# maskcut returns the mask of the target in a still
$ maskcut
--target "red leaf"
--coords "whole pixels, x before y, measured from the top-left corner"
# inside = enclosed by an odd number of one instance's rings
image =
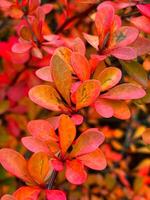
[[[84,81],[89,79],[90,77],[90,66],[88,61],[85,56],[81,55],[83,54],[73,52],[71,56],[71,63],[74,71],[81,81]]]
[[[57,190],[46,190],[46,199],[49,200],[67,200],[66,197],[65,193],[63,191]]]
[[[29,182],[32,183],[31,177],[29,175],[27,169],[27,163],[23,156],[19,153],[11,149],[5,148],[4,148],[0,150],[0,162],[3,167],[9,172],[19,178],[25,181],[25,182]]]
[[[140,56],[146,54],[150,52],[150,39],[143,37],[138,37],[138,38],[132,45],[132,47],[134,47],[137,53],[137,56]]]
[[[80,156],[94,151],[104,142],[104,136],[99,130],[95,128],[90,128],[92,129],[88,129],[79,136],[76,141],[74,145],[73,144],[73,149],[70,155],[72,157]]]
[[[100,99],[96,101],[95,104],[96,111],[102,116],[106,118],[109,118],[113,116],[120,119],[129,119],[131,114],[127,104],[125,103],[127,102],[122,101],[118,101],[106,99]]]
[[[123,83],[125,84],[121,84],[111,89],[106,93],[100,96],[103,98],[115,100],[115,99],[118,100],[122,100],[137,99],[142,98],[146,94],[145,90],[138,86],[134,84],[130,83]]]
[[[77,52],[81,54],[81,55],[85,55],[86,51],[85,45],[83,41],[78,37],[74,39],[73,44],[73,48],[72,48],[74,52]]]
[[[66,174],[65,172],[66,178],[70,183],[78,185],[82,184],[86,181],[87,177],[87,174],[82,163],[78,160],[74,160],[70,161],[67,161],[66,164]]]
[[[62,171],[64,167],[63,163],[60,161],[56,159],[55,159],[51,161],[54,169],[57,171]]]
[[[74,121],[75,125],[79,125],[82,124],[83,120],[83,116],[78,114],[75,114],[71,116],[71,119]]]
[[[115,37],[116,42],[116,46],[119,47],[124,47],[129,45],[135,41],[137,39],[139,32],[137,28],[128,26],[121,26],[123,27],[119,28],[119,30],[117,30]]]
[[[35,137],[44,141],[52,140],[57,141],[57,137],[58,138],[53,128],[49,122],[45,120],[33,120],[29,122],[27,127],[29,132],[30,132],[31,135]]]
[[[46,81],[53,82],[53,80],[51,74],[51,67],[49,66],[45,66],[47,67],[43,67],[39,69],[36,71],[36,75],[42,80]]]
[[[99,49],[98,45],[99,47],[99,37],[97,36],[92,35],[85,33],[83,33],[84,37],[87,41],[90,45],[91,43],[91,47],[92,45],[97,51]]]
[[[142,31],[150,34],[150,19],[144,16],[141,16],[137,17],[131,18],[131,22],[139,29]]]
[[[123,60],[131,60],[136,58],[137,57],[136,50],[134,48],[130,47],[120,47],[118,48],[117,48],[111,51],[110,54],[113,55],[113,56]]]
[[[115,10],[114,10],[113,6],[112,6],[108,4],[103,4],[105,3],[99,5],[98,10],[96,14],[95,23],[97,29],[98,35],[100,35],[102,38],[102,42],[104,38],[106,33],[109,31],[110,31],[111,27],[113,23],[115,14]]]
[[[149,18],[150,18],[150,4],[144,4],[146,5],[142,4],[138,4],[137,7],[143,15],[144,15]]]
[[[101,170],[105,169],[107,164],[106,161],[105,157],[103,153],[100,149],[96,149],[95,151],[85,155],[78,157],[78,159],[82,161],[83,164],[92,169],[97,170]]]
[[[26,136],[28,137],[23,137],[21,140],[23,144],[26,148],[32,152],[44,152],[49,154],[50,152],[50,150],[46,144],[47,143],[45,143],[42,141],[38,139],[31,136]]]
[[[96,110],[99,114],[100,115],[103,117],[108,118],[112,117],[114,113],[114,111],[112,107],[108,102],[106,99],[103,99],[99,98],[95,103],[94,105]]]
[[[29,41],[28,43],[26,42],[24,43],[17,43],[13,45],[12,50],[14,53],[24,53],[28,51],[30,48],[31,50],[32,45]]]

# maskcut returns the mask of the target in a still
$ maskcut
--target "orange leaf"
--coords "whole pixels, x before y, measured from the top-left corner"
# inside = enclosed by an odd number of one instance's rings
[[[50,169],[50,167],[48,155],[43,152],[37,152],[39,153],[34,153],[28,161],[28,170],[32,178],[39,184],[43,184],[45,180],[45,179],[47,176]]]
[[[20,188],[16,191],[15,192],[13,195],[14,196],[16,200],[26,200],[28,199],[33,200],[37,200],[40,192],[42,190],[37,187],[30,187],[24,186]]]
[[[70,93],[72,82],[72,76],[71,72],[68,68],[66,63],[63,60],[63,59],[56,55],[54,55],[51,60],[51,70],[53,79],[57,89],[61,94],[68,104],[70,104]]]
[[[150,128],[148,128],[143,132],[142,137],[145,144],[150,144]]]
[[[86,107],[92,104],[96,99],[99,96],[100,92],[100,84],[98,80],[88,80],[84,82],[78,87],[78,88],[76,92],[76,108],[78,109],[82,109],[80,108]]]
[[[95,78],[100,81],[101,85],[101,91],[104,91],[109,89],[116,85],[120,80],[122,75],[121,70],[115,67],[107,67],[109,68],[105,68],[101,73],[100,71],[100,74]]]
[[[80,159],[82,163],[88,167],[95,170],[101,170],[105,169],[107,164],[106,161],[105,157],[103,153],[100,149],[96,149],[96,150],[88,154],[78,157],[79,161]]]
[[[30,99],[35,103],[47,109],[55,111],[59,111],[61,110],[60,108],[62,104],[62,101],[58,93],[57,92],[52,86],[48,85],[39,85],[37,86],[36,86],[30,89],[29,94]]]
[[[84,81],[89,79],[90,77],[90,66],[88,60],[87,61],[86,57],[79,53],[73,52],[71,56],[71,63],[74,71],[81,81]]]
[[[76,134],[76,128],[73,121],[66,115],[61,115],[59,125],[59,135],[60,141],[61,151],[63,155],[67,152],[68,148],[70,147],[72,143],[75,138]]]

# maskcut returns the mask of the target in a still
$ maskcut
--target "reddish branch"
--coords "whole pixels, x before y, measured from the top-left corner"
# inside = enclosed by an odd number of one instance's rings
[[[95,9],[96,9],[97,5],[98,4],[93,4],[93,5],[89,7],[85,10],[84,11],[73,16],[69,18],[56,30],[55,34],[61,33],[69,24],[76,20],[81,18],[82,19],[85,17]]]

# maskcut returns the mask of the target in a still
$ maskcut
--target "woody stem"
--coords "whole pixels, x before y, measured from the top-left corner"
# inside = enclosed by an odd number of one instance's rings
[[[54,183],[58,174],[59,173],[55,170],[53,170],[50,178],[48,184],[47,188],[50,189],[52,189]]]

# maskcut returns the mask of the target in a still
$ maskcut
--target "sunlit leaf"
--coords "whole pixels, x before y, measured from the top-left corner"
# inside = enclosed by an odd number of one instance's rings
[[[96,149],[96,150],[88,154],[78,157],[78,159],[82,161],[83,164],[92,169],[97,170],[101,170],[105,169],[107,164],[106,161],[105,157],[103,153],[100,149]]]
[[[13,149],[4,148],[0,150],[0,162],[1,164],[7,171],[21,179],[27,182],[32,182],[32,181],[29,175],[28,174],[27,167],[27,163],[23,156],[19,153],[13,150]]]
[[[44,141],[51,140],[52,140],[56,141],[57,139],[57,137],[53,128],[49,122],[45,120],[33,120],[29,122],[27,127],[29,132],[30,132],[31,135]]]
[[[16,200],[24,200],[26,199],[37,200],[38,197],[41,190],[37,187],[30,187],[25,186],[21,187],[16,191],[15,192],[13,195],[14,196]]]
[[[57,92],[52,86],[48,85],[39,85],[37,86],[36,86],[30,89],[29,94],[30,99],[35,103],[41,106],[50,110],[58,111],[62,110],[60,109],[62,102],[62,101],[58,93]]]
[[[28,161],[28,170],[30,174],[34,181],[35,181],[39,184],[43,184],[48,173],[50,169],[50,167],[48,155],[43,152],[37,152],[39,153],[34,153],[30,158]]]
[[[61,151],[63,155],[67,152],[68,148],[70,147],[72,143],[75,138],[76,134],[76,128],[74,122],[66,115],[61,115],[59,123],[59,139],[60,143]]]
[[[98,80],[88,80],[84,82],[78,87],[78,88],[76,92],[76,108],[78,109],[89,106],[90,105],[94,102],[99,95],[100,93],[100,84]]]
[[[65,172],[66,178],[70,183],[78,185],[82,184],[86,181],[87,177],[87,174],[82,163],[80,162],[82,161],[77,160],[73,160],[71,161],[67,161],[66,166],[66,174]]]
[[[109,89],[116,85],[120,80],[122,75],[121,70],[115,67],[110,67],[106,68],[96,76],[96,79],[100,81],[101,85],[101,91],[104,91]]]
[[[91,129],[88,129],[79,136],[76,141],[73,147],[73,149],[71,153],[71,157],[74,157],[82,155],[95,151],[104,141],[104,136],[101,132],[94,128],[89,128]]]
[[[90,77],[90,67],[87,59],[86,58],[86,57],[79,53],[75,53],[73,52],[71,56],[71,63],[74,71],[80,80],[83,81],[88,80]]]
[[[146,93],[145,90],[138,86],[134,84],[130,83],[124,83],[119,85],[118,85],[115,87],[111,89],[106,93],[100,96],[103,98],[115,100],[115,99],[118,100],[136,99],[138,99],[144,97]]]
[[[64,192],[60,190],[46,190],[46,196],[47,200],[66,200],[66,196]]]
[[[68,104],[70,104],[70,93],[72,82],[72,77],[71,72],[68,68],[66,63],[63,60],[63,59],[56,55],[54,55],[51,60],[51,71],[53,79],[57,89],[61,94]]]

